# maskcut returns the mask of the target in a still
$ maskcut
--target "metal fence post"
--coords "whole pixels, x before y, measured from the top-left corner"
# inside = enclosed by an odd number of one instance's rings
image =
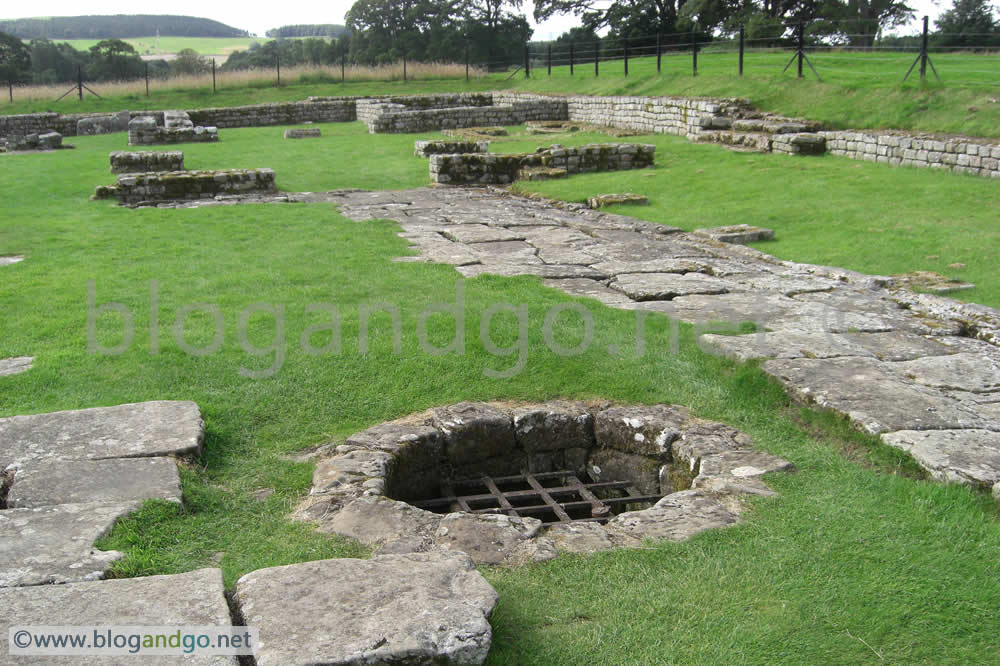
[[[798,26],[798,32],[797,41],[798,45],[797,62],[797,70],[798,78],[803,78],[804,34],[804,24],[800,23]]]
[[[923,16],[923,26],[921,44],[920,67],[920,78],[923,83],[926,77],[927,56],[928,40],[928,16]]]
[[[212,63],[212,74],[213,90],[213,94],[217,93],[216,82],[216,62],[213,56]]]
[[[550,42],[547,49],[547,75],[551,78],[552,60],[552,47]]]
[[[280,87],[281,83],[280,76],[280,57],[276,52],[275,57],[277,79],[276,86]]]
[[[661,73],[662,49],[662,34],[658,33],[657,36],[656,52],[657,62],[657,74]]]
[[[342,79],[342,83],[346,81],[346,52],[342,53],[341,61]]]
[[[145,74],[145,93],[146,97],[149,97],[149,66],[147,61],[144,66]]]
[[[594,49],[594,63],[595,77],[599,77],[599,64],[600,46],[600,42],[595,42]]]
[[[10,103],[12,104],[13,102],[13,82],[10,78],[8,81]]]
[[[627,38],[623,38],[623,49],[624,71],[624,76],[628,78],[629,70],[629,61],[628,42]]]
[[[530,78],[530,46],[527,42],[524,47],[524,66],[525,78]]]
[[[741,25],[739,35],[739,48],[738,71],[739,76],[743,77],[744,57],[745,30],[743,25]]]
[[[465,78],[468,83],[470,76],[470,55],[469,44],[466,40],[465,49]]]
[[[692,60],[693,76],[697,76],[697,65],[698,47],[696,39],[696,32],[692,32],[691,35],[692,45]]]
[[[77,84],[79,100],[82,102],[83,98],[83,91],[82,70],[82,66],[78,66],[78,80]]]
[[[574,74],[574,43],[571,41],[569,45],[569,60],[570,74],[572,78]]]
[[[405,52],[404,53],[402,58],[403,70],[403,81],[406,82],[407,80],[407,60]]]

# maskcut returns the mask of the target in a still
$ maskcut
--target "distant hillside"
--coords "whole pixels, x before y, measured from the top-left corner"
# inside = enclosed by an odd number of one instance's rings
[[[150,36],[158,33],[162,36],[197,37],[248,37],[248,33],[211,19],[171,15],[122,15],[94,16],[60,17],[0,20],[0,31],[26,40],[43,38],[53,40],[78,39],[121,39]]]
[[[283,26],[275,29],[271,29],[266,32],[266,36],[273,39],[280,38],[311,37],[315,37],[338,38],[342,35],[348,33],[346,26],[337,24],[302,24]]]

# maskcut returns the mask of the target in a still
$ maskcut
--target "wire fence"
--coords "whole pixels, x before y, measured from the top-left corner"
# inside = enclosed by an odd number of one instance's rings
[[[331,83],[351,81],[402,81],[452,78],[479,79],[489,76],[502,80],[516,77],[587,77],[673,75],[732,77],[778,75],[807,78],[843,85],[893,86],[906,80],[931,82],[948,87],[1000,87],[1000,33],[930,33],[926,16],[920,32],[906,35],[883,35],[872,22],[818,21],[800,24],[775,24],[751,37],[742,26],[728,35],[701,31],[604,38],[592,41],[533,42],[524,45],[523,52],[477,62],[470,60],[468,47],[462,63],[426,63],[402,61],[381,66],[350,65],[344,55],[339,62],[319,65],[284,67],[276,56],[273,68],[216,72],[213,60],[211,73],[165,78],[144,77],[127,81],[88,83],[80,72],[74,81],[47,86],[7,84],[9,101],[55,99],[60,96],[81,99],[86,95],[141,95],[182,88],[240,88],[297,83]]]

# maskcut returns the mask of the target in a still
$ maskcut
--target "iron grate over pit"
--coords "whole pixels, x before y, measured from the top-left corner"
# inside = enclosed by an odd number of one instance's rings
[[[409,502],[416,507],[439,513],[458,511],[476,514],[505,514],[515,517],[530,517],[539,519],[545,524],[576,522],[605,522],[619,511],[645,507],[661,499],[663,495],[642,495],[626,481],[593,481],[585,474],[563,470],[543,473],[523,472],[517,475],[498,477],[483,476],[471,479],[446,481],[441,482],[442,497]]]

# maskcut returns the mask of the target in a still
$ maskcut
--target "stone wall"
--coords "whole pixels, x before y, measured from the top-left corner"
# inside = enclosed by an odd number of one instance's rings
[[[396,103],[397,98],[393,99],[393,104],[376,106],[379,112],[367,122],[370,133],[402,133],[423,132],[479,126],[516,125],[535,120],[566,120],[566,103],[562,99],[538,96],[529,96],[522,100],[485,106],[467,106],[444,108],[416,109]]]
[[[184,154],[180,151],[152,152],[139,152],[117,151],[109,154],[110,168],[111,172],[116,174],[127,173],[136,173],[166,171],[184,171]]]
[[[23,136],[16,136],[0,139],[0,152],[31,151],[44,151],[55,150],[63,148],[74,148],[70,145],[63,145],[62,140],[62,136],[56,132],[48,132],[40,134],[30,134]]]
[[[818,133],[826,138],[827,149],[831,154],[884,164],[932,168],[941,168],[957,172],[996,178],[1000,178],[1000,144],[964,138],[925,136],[891,132],[828,131]]]
[[[131,120],[131,115],[129,111],[123,111],[118,113],[104,116],[89,116],[78,120],[76,127],[76,134],[80,136],[108,134],[118,132],[123,132],[128,130],[128,125]]]
[[[219,141],[216,127],[165,127],[158,125],[153,117],[140,117],[132,120],[129,124],[128,137],[130,145],[152,145],[211,142]]]
[[[370,125],[377,117],[386,112],[407,110],[416,111],[425,111],[431,109],[489,106],[493,104],[493,93],[462,93],[458,94],[443,94],[416,96],[390,96],[356,99],[356,119]],[[309,98],[313,99],[327,99],[325,98]]]
[[[428,157],[433,154],[454,154],[477,153],[488,153],[489,141],[415,141],[415,155],[419,157]]]
[[[243,170],[217,170],[161,172],[118,175],[117,185],[97,187],[93,199],[117,198],[123,204],[136,204],[145,202],[211,199],[221,195],[243,195],[253,193],[276,193],[275,172],[268,168]]]
[[[432,182],[456,185],[469,184],[508,184],[517,179],[522,170],[541,167],[564,170],[568,174],[641,168],[654,164],[655,146],[648,144],[590,144],[576,147],[553,146],[535,153],[502,155],[488,154],[430,155],[430,173]]]
[[[186,111],[195,125],[210,126],[221,128],[235,128],[280,125],[290,125],[308,122],[324,123],[331,122],[350,122],[355,120],[355,98],[311,98],[310,101],[252,105],[226,108],[211,108]]]

